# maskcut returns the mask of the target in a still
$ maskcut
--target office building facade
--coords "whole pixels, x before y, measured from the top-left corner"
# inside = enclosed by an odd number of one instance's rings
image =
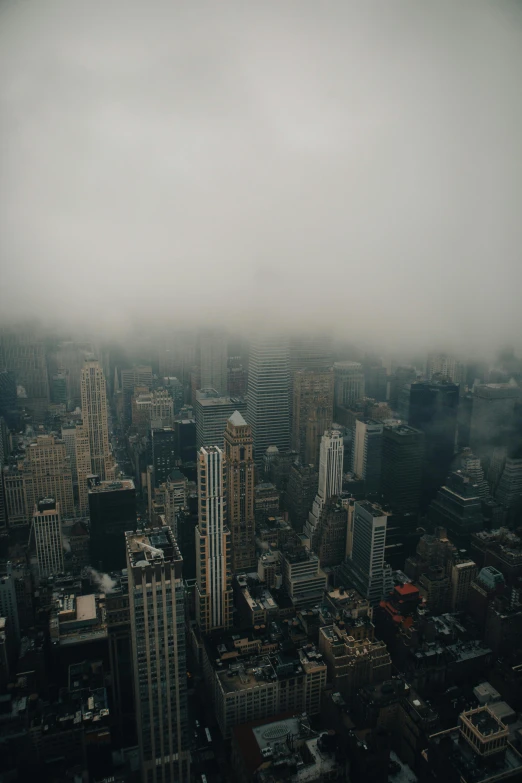
[[[345,566],[345,570],[351,582],[362,595],[369,600],[371,604],[376,604],[392,589],[391,570],[385,563],[386,534],[388,515],[378,506],[365,501],[354,503],[354,511],[351,517],[352,528],[350,532],[351,540],[351,552],[350,557]]]
[[[226,523],[226,459],[223,450],[216,446],[209,446],[198,451],[198,523],[195,534],[196,554],[196,620],[202,633],[230,627],[232,619],[231,554],[231,536]]]
[[[58,575],[64,573],[63,540],[61,526],[60,505],[52,498],[42,498],[35,506],[33,514],[32,528],[35,544],[39,578],[41,579]]]
[[[210,388],[195,391],[196,446],[199,450],[203,446],[217,445],[222,449],[228,419],[236,410],[243,415],[246,413],[246,404],[244,400],[220,395],[217,390]]]
[[[366,494],[376,493],[380,491],[382,463],[383,433],[384,428],[382,422],[370,419],[356,420],[352,441],[352,470],[355,476],[364,480]]]
[[[12,372],[20,392],[19,404],[31,411],[37,419],[41,419],[44,415],[49,404],[49,386],[44,339],[29,330],[17,329],[17,331],[5,331],[0,334],[0,368]]]
[[[129,609],[131,631],[136,717],[142,776],[143,783],[179,783],[190,779],[190,753],[188,747],[187,671],[185,628],[185,601],[182,571],[183,561],[172,531],[167,527],[125,534],[126,564],[128,575]]]
[[[258,335],[252,340],[250,346],[247,410],[246,419],[251,426],[254,442],[254,458],[258,467],[262,466],[265,453],[269,446],[275,446],[281,451],[288,451],[290,444],[290,380],[288,343],[283,337]]]
[[[393,509],[399,512],[416,512],[419,508],[421,496],[421,487],[424,451],[424,433],[419,430],[402,424],[384,426],[383,433],[382,469],[381,480],[381,491],[385,501],[391,505]]]
[[[363,367],[361,363],[350,361],[334,362],[334,418],[338,417],[339,409],[346,408],[352,408],[357,401],[363,398],[365,394],[364,377]]]
[[[134,482],[130,479],[112,482],[93,479],[88,492],[90,524],[90,548],[91,564],[97,569],[103,571],[117,571],[125,567],[126,561],[125,542],[124,535],[126,531],[132,531],[136,529],[136,495]]]
[[[321,438],[324,432],[332,428],[333,414],[333,371],[299,370],[293,374],[292,435],[292,449],[298,452],[303,464],[318,466]]]
[[[81,373],[81,394],[83,423],[88,432],[92,473],[99,476],[102,481],[113,477],[113,466],[109,443],[107,394],[105,376],[98,361],[87,361],[83,367]]]
[[[227,493],[226,507],[228,527],[230,531],[232,550],[232,569],[234,573],[254,568],[256,563],[255,550],[254,480],[255,476],[255,464],[253,458],[253,442],[251,428],[239,412],[235,411],[228,420],[225,435],[225,452],[227,471],[226,489]]]
[[[226,335],[221,333],[206,333],[200,335],[199,342],[199,358],[200,380],[200,388],[205,389],[209,388],[217,391],[219,396],[226,396],[228,383],[228,343]]]

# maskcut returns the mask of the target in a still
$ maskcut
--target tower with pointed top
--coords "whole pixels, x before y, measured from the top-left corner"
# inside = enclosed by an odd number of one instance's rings
[[[227,462],[227,510],[228,526],[231,534],[232,552],[232,572],[237,573],[255,567],[255,528],[254,505],[254,485],[255,465],[253,457],[253,441],[251,429],[239,411],[235,411],[228,419],[225,434],[225,454]]]

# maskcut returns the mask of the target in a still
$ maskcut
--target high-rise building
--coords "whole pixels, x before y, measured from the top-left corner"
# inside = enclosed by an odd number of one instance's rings
[[[381,491],[385,500],[398,512],[414,512],[418,511],[421,495],[421,485],[424,449],[424,433],[414,428],[401,424],[384,426],[383,433],[383,443],[381,485]]]
[[[9,618],[17,643],[20,638],[20,620],[17,599],[15,573],[11,562],[7,560],[7,563],[2,564],[0,572],[0,616]]]
[[[228,356],[228,343],[226,335],[218,332],[216,333],[205,333],[200,335],[199,342],[199,355],[200,381],[202,389],[215,389],[220,396],[226,396],[228,376],[227,368]]]
[[[7,370],[0,370],[0,417],[4,418],[7,424],[10,429],[18,429],[19,417],[17,407],[17,390],[14,372]]]
[[[214,389],[202,389],[195,392],[196,445],[198,449],[207,445],[223,445],[225,431],[228,419],[236,410],[242,414],[246,414],[246,402],[241,399],[222,396]]]
[[[187,669],[185,629],[185,599],[182,572],[183,560],[172,532],[167,526],[142,532],[129,532],[125,533],[126,565],[127,569],[137,732],[140,755],[142,782],[147,783],[175,783],[190,780],[190,753],[188,747]]]
[[[303,465],[298,462],[294,462],[291,466],[285,496],[289,518],[296,532],[301,533],[306,522],[315,497],[317,493],[318,485],[318,471],[315,466],[307,465]]]
[[[174,419],[174,401],[167,388],[160,388],[150,391],[146,391],[137,386],[131,400],[131,411],[132,425],[145,434],[147,434],[152,424],[156,423],[158,426],[171,427]]]
[[[496,488],[495,496],[498,502],[504,506],[512,516],[519,513],[522,509],[522,459],[518,459],[507,457]]]
[[[351,544],[351,552],[350,557],[345,566],[346,573],[359,592],[373,604],[378,603],[392,588],[390,567],[385,564],[385,557],[386,535],[388,515],[380,507],[365,501],[354,503],[354,512],[352,517]]]
[[[398,410],[399,395],[405,385],[415,381],[417,376],[415,368],[411,366],[398,366],[390,377],[389,382],[388,396],[390,408],[394,411]]]
[[[517,385],[497,383],[478,385],[473,390],[470,436],[470,445],[474,452],[482,459],[490,457],[493,449],[497,447],[506,448],[510,446],[513,432],[515,405],[522,395],[522,391]]]
[[[281,451],[288,450],[290,443],[289,385],[290,381],[288,344],[282,337],[258,335],[251,341],[248,384],[247,414],[246,419],[251,426],[254,442],[254,458],[258,467],[262,465],[266,449],[270,446],[275,446]]]
[[[125,567],[126,559],[124,534],[128,531],[136,530],[136,497],[134,481],[126,479],[117,482],[101,481],[92,478],[88,494],[90,523],[90,538],[91,564],[97,569],[105,571],[113,571],[120,570]]]
[[[228,357],[227,374],[228,379],[227,384],[227,392],[230,397],[245,397],[247,389],[247,373],[240,356]]]
[[[33,514],[32,528],[36,549],[36,554],[40,579],[57,575],[64,572],[63,542],[61,526],[60,505],[52,498],[43,498],[35,506]]]
[[[356,477],[365,480],[365,492],[369,494],[379,492],[380,488],[382,464],[382,452],[383,426],[382,422],[370,419],[361,419],[356,421],[352,442],[352,470]]]
[[[408,425],[425,432],[422,492],[424,505],[428,504],[433,498],[449,473],[455,452],[459,398],[459,384],[447,382],[419,382],[410,384],[409,412]]]
[[[324,433],[321,440],[320,449],[319,475],[318,494],[325,501],[340,494],[342,490],[342,473],[344,449],[344,444],[342,434],[337,430],[329,430]]]
[[[478,488],[469,477],[460,472],[453,472],[448,475],[445,483],[439,490],[436,497],[429,506],[428,513],[429,518],[435,526],[445,528],[448,532],[451,540],[460,545],[468,544],[471,534],[481,530],[484,525],[482,514],[482,500],[478,492]]]
[[[76,425],[75,432],[76,466],[78,481],[78,504],[80,515],[86,515],[89,509],[87,476],[91,475],[91,458],[89,432],[85,424],[80,423]]]
[[[155,428],[151,430],[152,451],[152,463],[154,470],[154,486],[156,487],[165,482],[170,474],[177,466],[179,462],[177,429],[169,427],[164,427],[160,429]]]
[[[341,361],[334,364],[334,416],[337,420],[338,413],[340,408],[350,408],[365,395],[364,374],[362,364],[357,362],[349,361]]]
[[[43,498],[54,498],[59,505],[60,511],[65,517],[74,515],[74,500],[72,468],[65,443],[51,435],[38,435],[35,442],[30,444],[26,450],[23,471],[31,475],[30,493],[28,497],[30,513],[37,502]]]
[[[253,441],[250,427],[239,412],[235,411],[228,420],[225,435],[225,453],[227,469],[226,489],[227,493],[226,503],[228,527],[230,531],[232,548],[232,571],[235,573],[255,567],[255,535],[254,490],[255,466],[253,458]]]
[[[105,376],[98,361],[87,361],[83,367],[81,373],[81,394],[83,423],[88,432],[91,463],[91,470],[93,474],[98,475],[101,480],[111,478],[113,467],[109,444],[108,413]]]
[[[13,373],[19,388],[20,404],[27,408],[38,418],[44,417],[49,401],[49,387],[44,338],[29,330],[17,329],[17,332],[4,331],[0,336],[0,368],[8,370]]]
[[[121,370],[121,386],[123,398],[123,411],[126,422],[130,422],[132,414],[132,398],[135,392],[136,387],[140,387],[144,389],[151,389],[152,385],[152,366],[141,365]]]
[[[225,524],[226,516],[226,460],[223,450],[217,446],[201,447],[198,453],[198,523],[195,536],[196,552],[196,619],[202,633],[207,633],[215,629],[228,628],[231,624],[232,617],[231,556],[231,535]]]
[[[365,393],[366,397],[379,401],[385,401],[387,398],[387,375],[386,368],[383,367],[382,360],[372,356],[366,356],[363,362],[363,367],[365,387]]]
[[[292,449],[298,452],[302,463],[318,466],[321,437],[326,430],[331,429],[333,418],[333,370],[324,371],[308,370],[297,370],[293,376],[292,437]]]
[[[332,497],[339,496],[342,491],[344,444],[342,434],[337,430],[329,430],[324,433],[321,440],[320,451],[319,472],[318,491],[305,526],[305,534],[312,540],[324,506]]]
[[[467,369],[464,363],[459,360],[455,357],[445,353],[429,353],[427,358],[426,373],[428,381],[437,380],[444,380],[458,384],[466,384]]]

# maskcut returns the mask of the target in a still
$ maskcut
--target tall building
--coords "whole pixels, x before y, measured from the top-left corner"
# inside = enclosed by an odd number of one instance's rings
[[[451,382],[419,382],[410,384],[409,413],[408,424],[424,433],[423,496],[424,505],[429,503],[443,483],[450,470],[455,451],[457,427],[457,417],[459,401],[459,385]]]
[[[439,490],[436,497],[429,506],[428,517],[435,526],[445,528],[448,532],[450,539],[459,545],[468,544],[471,534],[481,530],[484,526],[482,514],[482,501],[477,487],[469,477],[460,472],[453,472],[448,475],[445,483]]]
[[[155,428],[151,430],[152,451],[152,463],[154,470],[154,485],[156,487],[165,482],[170,474],[177,466],[179,462],[178,438],[176,429],[169,427],[164,427],[160,429]]]
[[[63,541],[61,528],[60,505],[52,498],[43,498],[35,506],[33,514],[32,528],[36,549],[39,577],[44,578],[64,573]]]
[[[247,373],[245,368],[242,363],[242,358],[239,356],[228,357],[227,374],[227,392],[230,397],[245,397],[247,389]]]
[[[385,500],[398,512],[414,512],[418,511],[421,495],[421,485],[424,450],[424,433],[414,428],[404,425],[385,425],[383,431],[383,447],[382,460],[381,491]]]
[[[232,548],[232,571],[235,573],[253,568],[256,562],[255,553],[255,534],[254,489],[255,467],[253,456],[253,441],[250,427],[239,412],[235,411],[228,420],[225,435],[225,453],[227,469],[226,494],[227,521],[230,532]]]
[[[356,421],[352,444],[352,470],[356,477],[364,480],[366,494],[376,493],[380,491],[382,463],[382,456],[383,426],[382,422],[370,419],[361,419]]]
[[[248,385],[247,414],[246,419],[251,426],[254,442],[254,458],[258,467],[262,465],[265,452],[269,446],[275,446],[281,451],[288,450],[290,443],[290,431],[289,386],[290,380],[288,343],[281,337],[260,335],[251,340]]]
[[[473,394],[470,435],[470,445],[474,452],[482,459],[490,457],[494,448],[508,448],[511,444],[516,402],[522,397],[522,391],[517,385],[499,384],[486,384],[475,386]]]
[[[112,461],[109,444],[108,413],[105,376],[98,361],[87,361],[83,367],[81,373],[81,395],[83,423],[88,432],[91,463],[91,471],[102,480],[112,477]]]
[[[0,334],[0,368],[8,370],[13,373],[19,388],[20,404],[27,408],[38,418],[44,417],[49,401],[49,386],[44,339],[31,330],[17,329],[16,332],[5,331]]]
[[[17,407],[17,390],[14,372],[7,370],[0,370],[0,417],[4,418],[9,429],[18,429],[19,417]]]
[[[227,365],[228,361],[228,343],[226,335],[218,332],[216,333],[205,333],[200,335],[199,342],[199,357],[200,377],[201,389],[212,388],[216,390],[221,397],[227,395],[228,377]]]
[[[190,780],[190,754],[188,745],[187,669],[185,627],[185,599],[182,572],[183,560],[172,532],[167,526],[142,532],[126,532],[125,537],[126,563],[127,567],[137,732],[140,755],[142,782],[147,783],[175,783]]]
[[[135,392],[131,399],[131,411],[132,425],[146,434],[150,428],[151,423],[158,422],[161,426],[168,427],[172,426],[174,418],[174,401],[167,388],[160,388],[149,391],[141,390],[141,387],[136,387]]]
[[[198,522],[195,539],[196,547],[196,619],[202,633],[207,633],[215,629],[229,628],[232,620],[231,553],[231,535],[225,524],[226,514],[226,460],[223,450],[217,446],[200,447],[198,454]]]
[[[309,465],[303,465],[298,462],[294,462],[291,466],[285,496],[286,503],[285,503],[292,525],[297,532],[302,532],[318,489],[318,471],[316,467]]]
[[[121,370],[121,387],[123,398],[123,411],[126,422],[130,422],[132,414],[132,398],[135,392],[136,387],[140,387],[146,389],[151,389],[152,385],[152,366],[142,365]]]
[[[511,515],[518,514],[522,509],[522,459],[518,459],[507,457],[496,488],[495,496],[498,502],[502,504],[508,511]]]
[[[428,381],[432,381],[432,379],[440,380],[444,380],[458,384],[466,384],[467,369],[464,363],[463,363],[455,357],[445,353],[429,353],[427,358],[426,373]]]
[[[23,464],[23,471],[29,474],[31,478],[30,489],[28,498],[30,514],[37,502],[43,498],[53,497],[59,505],[61,513],[66,517],[74,515],[73,475],[70,459],[67,454],[67,448],[64,442],[51,435],[39,435],[36,439],[26,450],[26,455]]]
[[[366,356],[364,360],[363,365],[365,388],[365,393],[366,397],[379,401],[385,401],[387,398],[387,385],[388,381],[386,369],[382,364],[382,360],[372,356]]]
[[[334,416],[337,420],[339,409],[344,408],[350,408],[365,395],[364,374],[362,364],[351,361],[343,361],[334,363]]]
[[[82,516],[87,514],[89,509],[87,477],[91,474],[91,457],[89,432],[84,423],[76,424],[75,435],[76,465],[76,469],[78,480],[78,505],[79,511]]]
[[[117,482],[99,481],[93,478],[88,494],[89,504],[91,564],[97,569],[105,571],[114,571],[124,569],[126,560],[124,533],[135,530],[137,521],[136,512],[136,497],[134,481],[127,479]]]
[[[341,495],[342,489],[344,443],[341,433],[337,430],[330,430],[325,432],[321,440],[320,452],[319,471],[318,491],[305,526],[305,534],[313,541],[314,532],[319,522],[324,505],[333,497]]]
[[[321,440],[320,451],[318,495],[325,501],[340,494],[342,490],[342,473],[344,449],[344,443],[340,431],[336,430],[331,430],[324,433]]]
[[[217,445],[221,447],[224,442],[224,435],[229,417],[237,410],[242,414],[246,414],[246,404],[244,400],[220,395],[216,389],[198,389],[195,394],[196,443],[197,448],[208,445]]]
[[[292,449],[298,452],[301,460],[305,464],[318,465],[321,438],[325,430],[331,429],[333,418],[333,371],[297,370],[293,376],[292,433]]]
[[[354,512],[352,517],[351,544],[351,552],[350,557],[346,564],[345,569],[351,581],[360,593],[373,604],[378,603],[392,588],[390,567],[385,564],[385,557],[386,535],[388,515],[379,507],[366,501],[354,503]]]

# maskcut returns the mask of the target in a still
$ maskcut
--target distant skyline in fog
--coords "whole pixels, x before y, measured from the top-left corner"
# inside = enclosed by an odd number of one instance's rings
[[[96,325],[108,337],[138,326],[160,332],[163,324],[184,322],[187,327],[217,319],[241,332],[262,322],[294,329],[326,327],[356,343],[411,350],[437,346],[480,352],[507,341],[522,348],[522,151],[522,4],[518,2],[466,0],[351,2],[176,2],[124,0],[97,3],[75,0],[4,0],[0,4],[0,319],[33,316],[82,328]]]

